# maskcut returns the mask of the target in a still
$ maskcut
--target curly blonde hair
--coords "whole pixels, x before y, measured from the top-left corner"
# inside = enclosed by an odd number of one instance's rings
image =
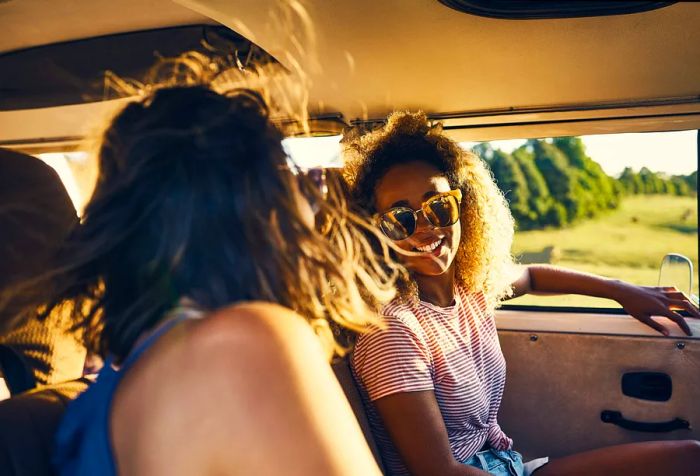
[[[349,133],[344,141],[345,165],[343,171],[343,176],[348,185],[352,199],[356,206],[370,216],[377,212],[375,192],[378,183],[392,167],[412,161],[421,161],[431,164],[443,173],[452,188],[462,190],[463,198],[460,222],[462,229],[461,241],[456,257],[456,278],[458,285],[465,287],[469,292],[483,292],[489,304],[495,308],[503,298],[512,294],[511,284],[514,262],[510,251],[514,232],[514,223],[505,198],[494,182],[492,174],[478,156],[465,150],[444,134],[440,124],[431,124],[424,112],[392,112],[384,126],[366,133],[356,130]],[[416,290],[413,280],[401,286],[403,296]]]

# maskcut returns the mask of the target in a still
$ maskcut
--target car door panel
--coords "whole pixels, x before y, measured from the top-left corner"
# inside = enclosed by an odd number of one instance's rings
[[[623,316],[593,316],[599,325],[596,332],[577,330],[583,317],[574,313],[551,314],[528,311],[500,311],[507,314],[499,319],[499,336],[507,364],[507,382],[499,417],[500,423],[506,433],[514,439],[515,447],[527,457],[549,456],[556,457],[610,445],[651,440],[700,439],[700,433],[700,339],[677,335],[663,337],[650,333],[646,335],[626,335],[618,332],[623,327],[638,329],[636,320]],[[654,372],[669,375],[673,391],[667,401],[653,401],[623,395],[622,376],[631,372]],[[601,421],[603,411],[618,412],[627,420],[645,423],[662,423],[680,420],[689,422],[690,428],[659,432],[636,431]],[[543,320],[543,315],[555,322],[554,331],[536,323]],[[605,321],[618,333],[606,333]],[[696,335],[700,334],[697,322],[692,322]],[[567,318],[570,329],[566,329]]]

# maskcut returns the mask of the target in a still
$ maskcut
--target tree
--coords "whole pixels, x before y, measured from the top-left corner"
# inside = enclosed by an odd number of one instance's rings
[[[494,152],[493,148],[489,142],[483,142],[472,146],[471,151],[488,163],[490,163],[493,157]]]
[[[649,194],[665,193],[663,182],[659,175],[653,172],[645,166],[640,169],[639,175],[643,184],[643,193]]]
[[[542,140],[528,141],[528,145],[532,146],[535,158],[535,163],[544,178],[553,199],[563,207],[566,213],[566,219],[563,224],[572,222],[584,216],[587,206],[582,200],[583,194],[576,175],[565,154],[555,146]]]
[[[675,176],[670,179],[670,181],[673,185],[675,189],[674,191],[676,196],[688,196],[693,194],[694,192],[690,187],[686,178],[688,176]]]
[[[694,171],[690,174],[686,176],[683,176],[684,180],[688,186],[688,188],[691,194],[697,194],[697,171],[698,170]]]
[[[599,164],[586,155],[584,145],[580,137],[561,137],[553,139],[553,144],[563,152],[567,157],[571,166],[576,169],[577,178],[586,195],[585,200],[589,207],[585,211],[585,216],[595,216],[599,211],[616,208],[619,204],[619,194],[616,194],[613,182]]]
[[[536,217],[530,212],[529,205],[529,194],[528,183],[518,163],[511,155],[500,150],[494,150],[489,164],[498,186],[504,194],[509,204],[511,212],[518,226],[522,228],[530,228],[532,223],[536,222]]]
[[[620,175],[619,180],[623,185],[625,190],[628,194],[637,194],[644,193],[644,185],[639,174],[635,173],[631,167],[626,167]]]
[[[533,152],[526,146],[521,146],[511,154],[520,167],[522,171],[529,189],[529,198],[528,202],[532,223],[526,224],[527,228],[540,228],[547,225],[561,226],[562,222],[558,219],[552,219],[552,216],[558,216],[560,214],[550,215],[550,211],[554,203],[545,179],[535,164],[535,158]]]

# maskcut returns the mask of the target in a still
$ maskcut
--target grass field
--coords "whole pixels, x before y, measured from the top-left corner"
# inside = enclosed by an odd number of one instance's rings
[[[698,295],[698,242],[697,201],[695,197],[678,197],[662,195],[640,196],[624,197],[620,208],[595,219],[587,221],[566,229],[520,232],[516,233],[513,252],[516,257],[529,258],[549,246],[556,247],[561,257],[554,264],[646,285],[657,285],[660,264],[665,254],[672,252],[683,254],[692,260],[695,270],[693,292]],[[612,307],[616,304],[606,300],[577,296],[563,296],[549,297],[525,296],[508,302],[510,304],[531,304],[553,306],[597,306]]]

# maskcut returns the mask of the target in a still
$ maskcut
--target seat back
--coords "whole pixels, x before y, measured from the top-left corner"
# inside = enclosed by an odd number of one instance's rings
[[[376,444],[362,400],[350,367],[348,357],[346,357],[336,360],[332,365],[333,370],[337,379],[341,386],[348,400],[372,452],[378,465],[384,474],[384,467],[379,450]]]
[[[49,386],[22,394],[0,402],[0,469],[3,476],[49,476],[54,474],[51,465],[51,455],[55,433],[68,403],[80,393],[86,389],[90,379],[82,378],[77,380]]]
[[[42,476],[51,474],[50,456],[55,432],[68,402],[87,387],[87,380],[81,379],[59,384],[52,383],[81,376],[84,352],[72,337],[64,339],[52,320],[29,319],[20,322],[14,318],[24,306],[24,293],[17,293],[3,309],[0,318],[0,367],[12,397],[0,402],[0,473],[4,476]],[[47,268],[65,238],[78,221],[71,201],[58,176],[51,168],[36,158],[10,150],[0,149],[0,202],[2,209],[0,216],[0,261],[2,268],[0,275],[0,293],[12,288],[24,279],[36,275]],[[53,384],[31,391],[38,384]]]
[[[35,387],[71,380],[81,376],[84,357],[84,351],[66,327],[68,322],[63,316],[53,315],[41,320],[27,314],[27,307],[36,305],[41,299],[35,295],[34,289],[16,288],[21,283],[44,272],[50,268],[65,239],[77,225],[78,219],[70,199],[59,177],[53,169],[37,158],[11,150],[0,148],[0,267],[0,293],[3,297],[3,304],[0,310],[0,344],[4,346],[0,351],[0,365],[10,391],[14,395]],[[40,291],[47,286],[37,286],[35,290]]]

